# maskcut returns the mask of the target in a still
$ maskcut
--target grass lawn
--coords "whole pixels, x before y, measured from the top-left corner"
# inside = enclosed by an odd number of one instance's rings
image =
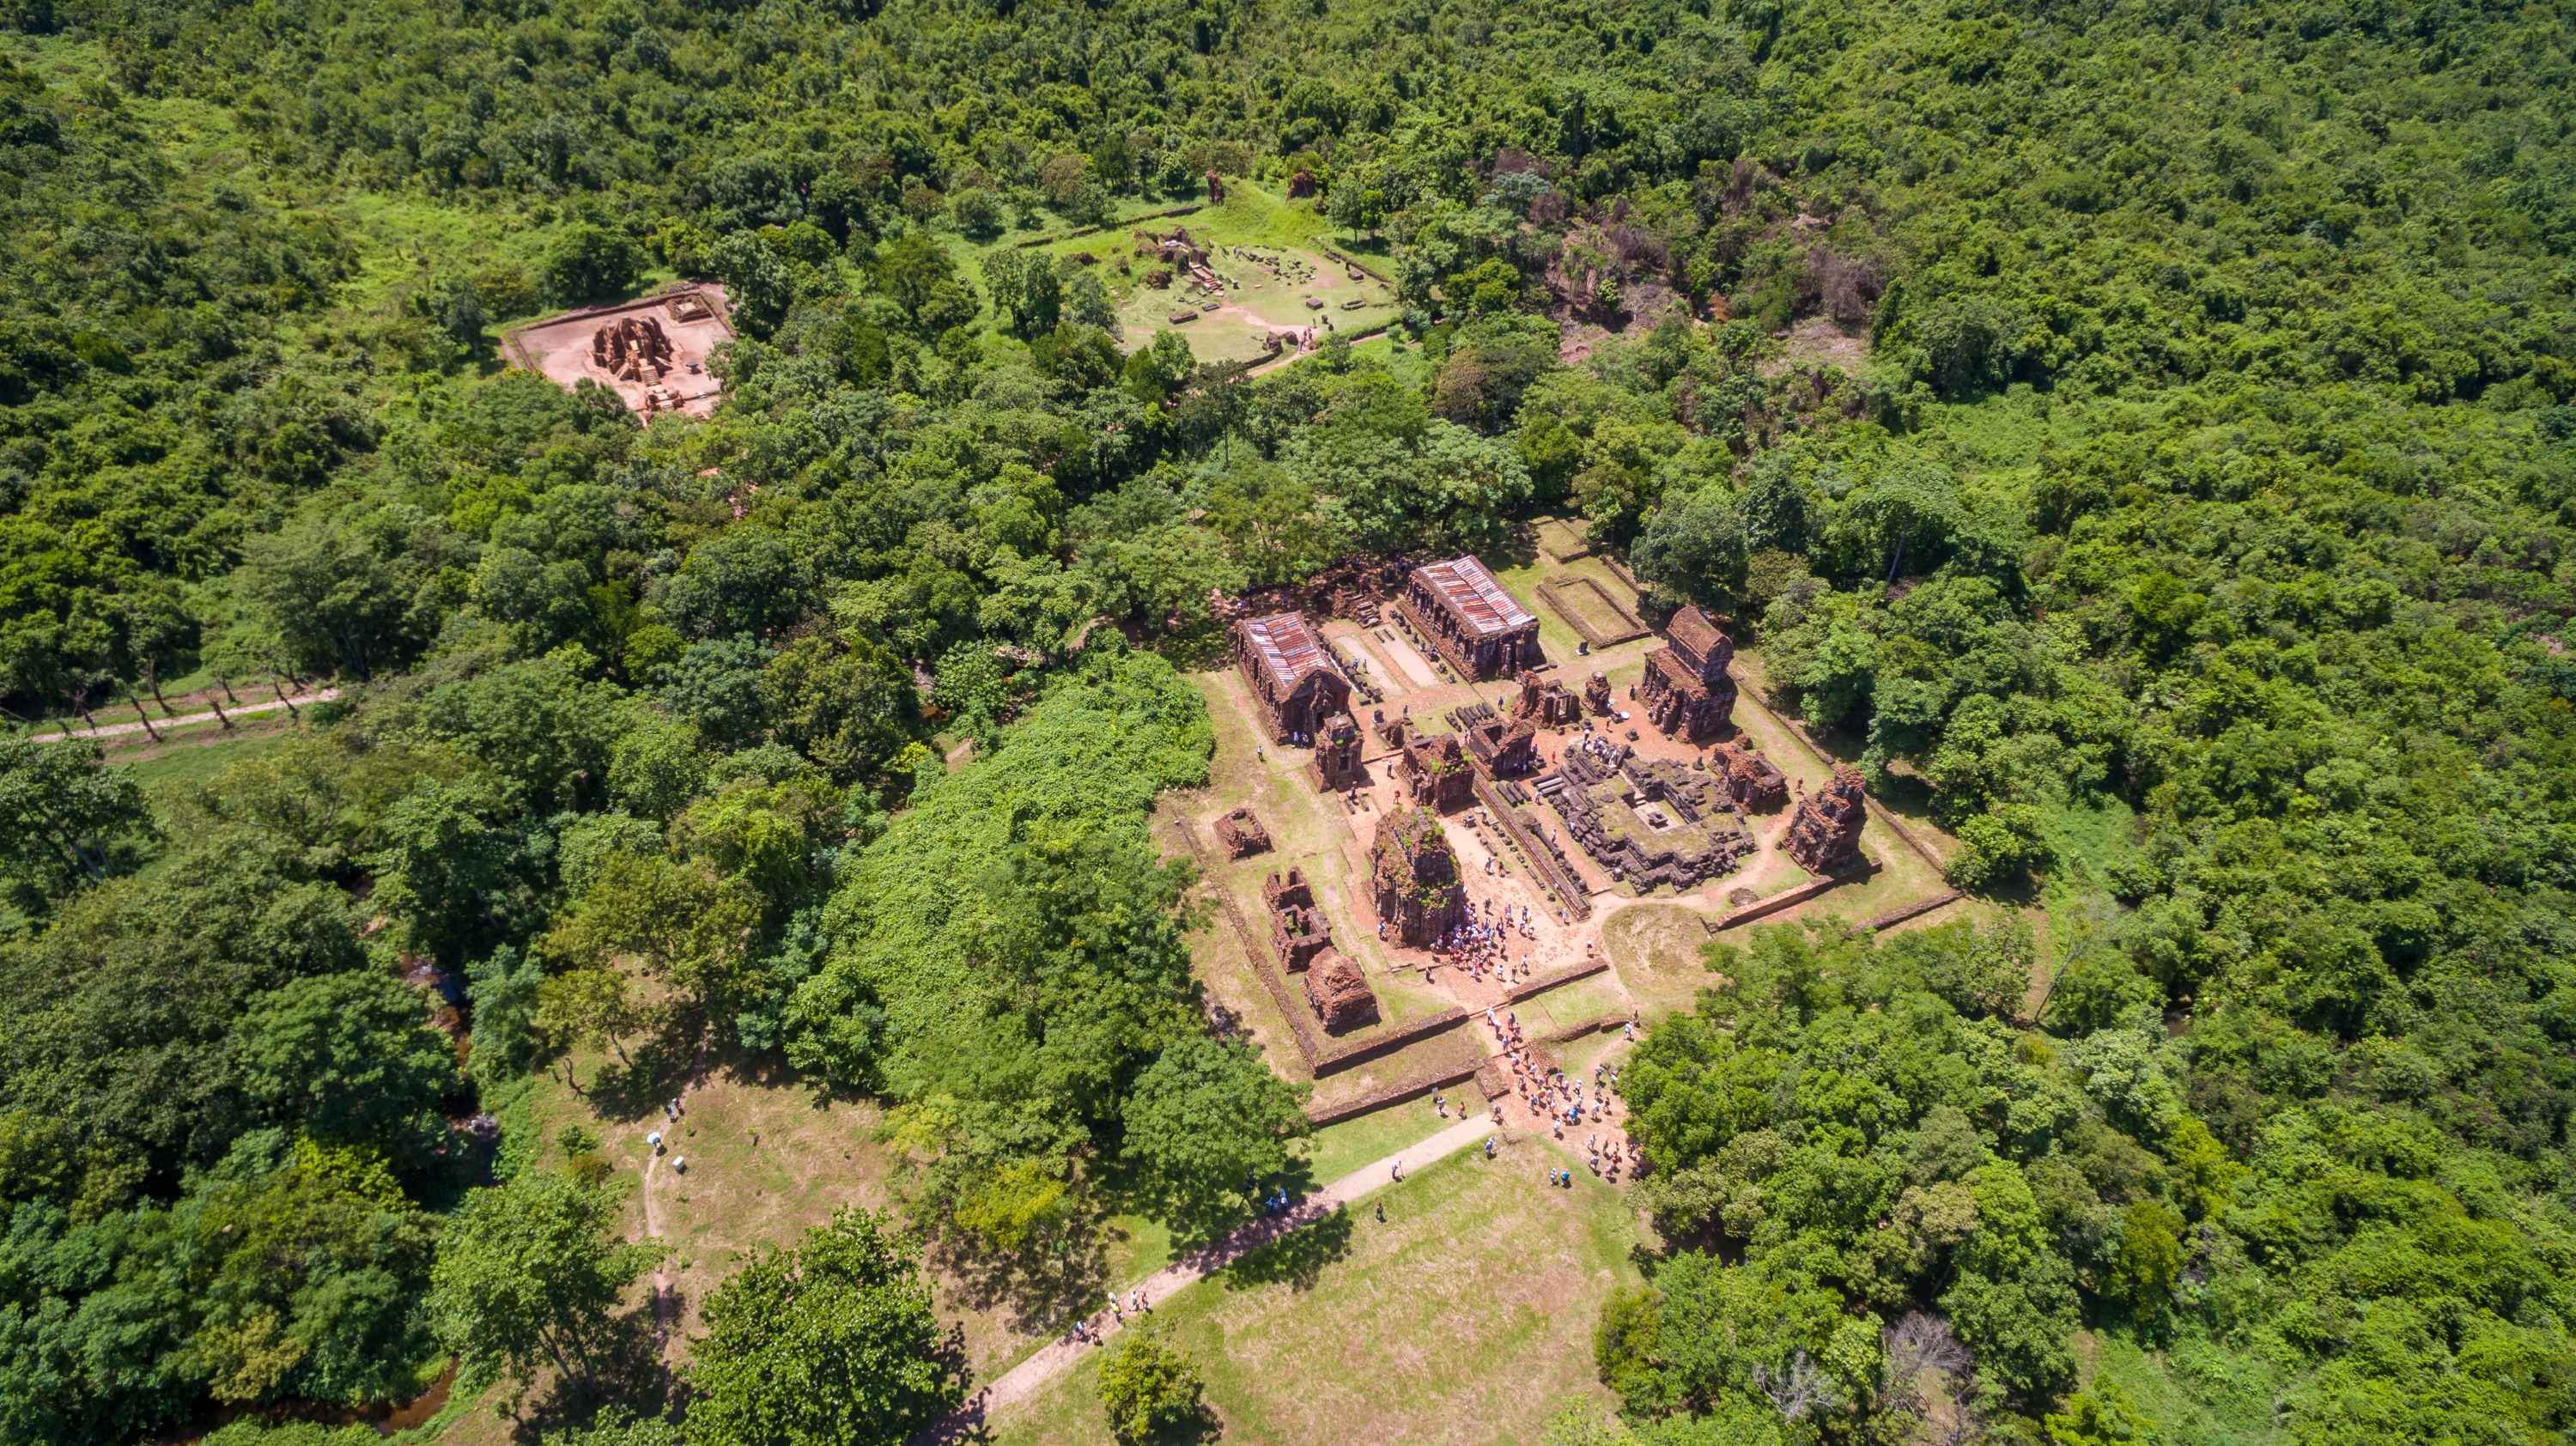
[[[299,728],[282,713],[243,718],[229,734],[215,724],[161,730],[166,741],[156,744],[140,733],[100,740],[108,763],[126,768],[149,797],[166,822],[171,804],[189,789],[208,781],[229,766],[273,753],[298,734]]]
[[[1228,1443],[1400,1442],[1519,1443],[1533,1439],[1569,1398],[1610,1399],[1594,1380],[1590,1339],[1600,1303],[1612,1288],[1638,1280],[1628,1252],[1648,1235],[1626,1196],[1579,1171],[1573,1189],[1550,1189],[1543,1181],[1549,1168],[1578,1161],[1541,1136],[1514,1136],[1491,1162],[1470,1151],[1426,1168],[1351,1212],[1301,1232],[1274,1255],[1182,1291],[1157,1307],[1156,1319],[1199,1364]],[[1058,1378],[1039,1397],[996,1414],[991,1439],[1006,1446],[1106,1442],[1094,1356]],[[1389,1219],[1373,1218],[1381,1200]]]
[[[1566,983],[1513,1005],[1525,1032],[1533,1039],[1546,1039],[1575,1026],[1615,1013],[1624,1017],[1630,1006],[1614,974],[1606,971]]]
[[[1444,1117],[1436,1111],[1427,1093],[1318,1130],[1302,1146],[1313,1181],[1327,1185],[1361,1167],[1416,1143],[1457,1122],[1455,1115]]]

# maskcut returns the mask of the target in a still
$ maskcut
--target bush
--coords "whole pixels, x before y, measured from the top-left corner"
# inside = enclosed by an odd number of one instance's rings
[[[1110,1347],[1102,1361],[1099,1392],[1112,1436],[1124,1446],[1155,1440],[1199,1422],[1204,1417],[1203,1382],[1194,1364],[1186,1354],[1157,1335],[1140,1329],[1127,1334]]]
[[[2045,864],[2052,854],[2040,835],[2038,812],[2029,805],[2004,805],[1970,818],[1958,830],[1959,847],[1945,866],[1949,882],[1964,890],[1987,889],[2015,881],[2032,868]]]

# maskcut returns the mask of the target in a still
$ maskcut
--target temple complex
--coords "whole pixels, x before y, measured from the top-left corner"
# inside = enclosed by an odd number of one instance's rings
[[[1237,621],[1232,630],[1234,655],[1275,743],[1305,743],[1319,734],[1329,717],[1347,711],[1350,689],[1303,616],[1293,611]]]
[[[1731,871],[1759,845],[1740,825],[1723,778],[1691,768],[1673,759],[1647,759],[1628,746],[1602,740],[1566,750],[1557,773],[1539,780],[1535,790],[1557,812],[1581,848],[1616,879],[1644,894],[1663,884],[1684,890]]]
[[[717,350],[734,339],[722,285],[704,282],[607,306],[569,311],[504,333],[503,354],[515,365],[570,389],[585,380],[607,387],[644,420],[675,411],[702,417],[712,414],[722,387],[707,365]]]
[[[1695,606],[1684,606],[1670,621],[1665,646],[1649,652],[1637,693],[1649,719],[1668,736],[1679,736],[1694,744],[1704,743],[1728,730],[1738,690],[1727,670],[1734,651],[1733,643]]]
[[[1811,873],[1826,874],[1847,866],[1859,857],[1859,841],[1867,817],[1862,775],[1848,764],[1836,764],[1830,781],[1815,793],[1801,797],[1783,845],[1797,863]]]
[[[1538,642],[1538,621],[1472,555],[1415,567],[1395,605],[1400,614],[1462,679],[1482,680],[1536,666],[1544,661]]]
[[[1423,808],[1398,806],[1381,819],[1370,851],[1373,901],[1377,915],[1395,941],[1410,946],[1427,946],[1465,919],[1465,892],[1455,857],[1437,814]]]

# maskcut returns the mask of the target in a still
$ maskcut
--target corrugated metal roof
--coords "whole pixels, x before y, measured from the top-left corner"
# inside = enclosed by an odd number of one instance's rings
[[[1304,678],[1311,673],[1332,671],[1319,642],[1301,614],[1291,611],[1248,620],[1241,627],[1282,699]]]
[[[1461,557],[1420,567],[1416,573],[1462,622],[1481,637],[1508,633],[1530,625],[1537,620],[1472,556]]]

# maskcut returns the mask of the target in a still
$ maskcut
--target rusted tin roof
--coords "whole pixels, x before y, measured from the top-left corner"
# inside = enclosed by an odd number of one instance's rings
[[[1277,694],[1284,699],[1308,674],[1333,671],[1318,640],[1300,613],[1289,611],[1248,620],[1240,625]]]
[[[1498,636],[1532,625],[1537,620],[1471,555],[1419,567],[1415,574],[1465,627],[1480,637]]]

